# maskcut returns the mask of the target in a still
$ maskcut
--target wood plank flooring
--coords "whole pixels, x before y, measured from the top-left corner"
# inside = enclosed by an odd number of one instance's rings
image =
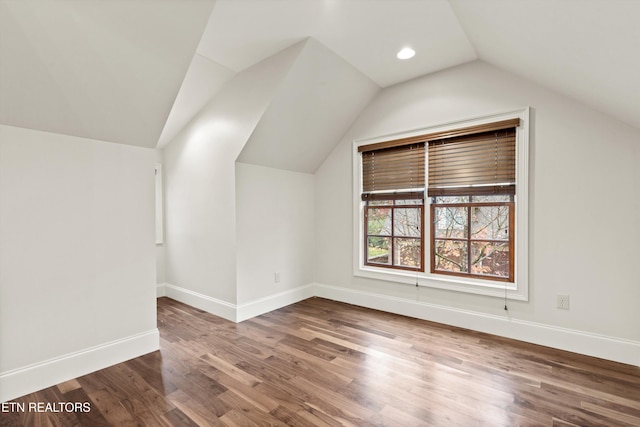
[[[227,321],[166,298],[158,299],[158,319],[161,338],[161,350],[14,400],[13,404],[72,402],[90,402],[90,412],[0,412],[0,426],[10,426],[286,426],[640,426],[640,368],[344,304],[318,298],[312,298],[238,324]]]

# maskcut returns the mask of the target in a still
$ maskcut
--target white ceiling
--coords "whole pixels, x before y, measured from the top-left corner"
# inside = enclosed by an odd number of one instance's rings
[[[261,165],[279,169],[310,173],[314,173],[329,154],[360,113],[380,89],[376,84],[315,39],[310,38],[300,43],[302,48],[286,75],[245,145],[237,160],[241,162]]]
[[[213,0],[182,0],[178,1],[136,0],[85,1],[65,0],[0,0],[0,123],[10,125],[107,141],[150,147],[155,147],[213,7]]]
[[[518,75],[581,101],[595,109],[608,114],[640,129],[640,0],[524,0],[515,1],[493,0],[450,0],[452,8],[474,47],[480,59]]]
[[[265,0],[218,0],[206,30],[198,48],[199,53],[232,70],[239,71],[297,42],[309,37],[316,39],[357,68],[378,84],[384,87],[441,69],[476,59],[475,53],[446,0]],[[408,63],[402,63],[396,59],[395,54],[402,46],[411,46],[420,53]]]
[[[215,63],[226,72],[222,73],[199,71],[200,79],[187,79],[184,85],[205,88],[208,81],[232,78],[228,71],[239,72],[288,47],[309,38],[316,39],[380,86],[384,87],[436,71],[477,59],[475,53],[446,0],[217,0],[197,50],[198,55]],[[171,114],[158,146],[168,143],[186,123],[176,117],[184,110],[177,108]],[[420,53],[408,61],[399,61],[395,55],[402,46],[410,46]],[[185,96],[181,93],[178,99],[182,104],[203,107],[199,99]],[[203,89],[198,95],[214,96],[215,90]],[[190,72],[200,67],[195,63],[190,66]]]
[[[382,87],[479,59],[563,93],[640,129],[640,0],[215,0],[83,0],[0,0],[0,123],[145,146],[168,142],[233,75],[285,48],[312,37]],[[412,60],[398,61],[394,53],[407,44],[418,52]]]

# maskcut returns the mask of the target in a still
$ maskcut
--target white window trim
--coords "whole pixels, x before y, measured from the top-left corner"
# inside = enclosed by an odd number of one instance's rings
[[[358,140],[354,140],[352,153],[353,168],[353,238],[354,258],[353,275],[359,277],[449,290],[519,300],[528,301],[528,272],[529,256],[528,252],[529,228],[528,224],[529,172],[529,122],[530,109],[526,108],[488,116],[474,118],[393,134]],[[515,278],[513,283],[471,278],[448,276],[430,273],[430,237],[426,226],[430,220],[429,198],[425,199],[425,225],[423,262],[425,266],[424,272],[414,272],[369,266],[364,264],[364,204],[361,200],[362,186],[361,157],[357,147],[365,145],[397,139],[473,126],[516,118],[520,118],[520,126],[516,128],[516,153],[517,165],[516,188],[515,264],[514,269]]]
[[[163,231],[164,227],[163,214],[163,191],[162,168],[162,163],[156,163],[155,166],[155,241],[156,245],[164,244],[164,235]]]

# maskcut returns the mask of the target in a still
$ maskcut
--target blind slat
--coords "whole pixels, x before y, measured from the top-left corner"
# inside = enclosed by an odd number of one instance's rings
[[[410,190],[423,189],[425,185],[425,145],[424,141],[428,141],[428,196],[507,194],[515,194],[516,168],[516,132],[515,127],[519,125],[519,119],[515,119],[454,130],[391,141],[359,147],[362,158],[362,166],[363,200],[382,199],[396,197],[404,198],[408,194],[424,194],[420,192],[394,194],[401,190]]]
[[[447,196],[472,196],[495,195],[516,195],[516,189],[515,185],[509,185],[507,186],[466,187],[446,188],[429,188],[428,193],[428,197]]]
[[[516,166],[516,138],[515,127],[514,128],[495,130],[437,140],[429,142],[428,153],[429,163],[428,196],[478,195],[499,194],[515,194]]]
[[[362,193],[362,201],[389,200],[401,200],[420,199],[424,199],[424,191],[415,192],[387,193]]]
[[[425,144],[413,144],[405,146],[390,148],[362,153],[363,193],[369,193],[379,191],[390,191],[423,188],[425,187]]]

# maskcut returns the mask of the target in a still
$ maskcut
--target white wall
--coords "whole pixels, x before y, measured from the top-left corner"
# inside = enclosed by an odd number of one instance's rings
[[[314,175],[294,172],[260,166],[236,163],[237,291],[239,305],[258,299],[295,289],[313,282],[315,259]],[[275,281],[275,272],[279,273],[279,282]]]
[[[235,305],[237,300],[236,285],[236,210],[235,161],[250,136],[276,90],[303,46],[298,44],[236,75],[176,138],[164,148],[165,194],[165,226],[166,282],[181,289],[224,305]]]
[[[314,187],[313,172],[359,112],[379,88],[365,76],[314,40],[307,39],[236,75],[176,138],[163,149],[165,180],[165,250],[164,254],[166,283],[159,285],[158,295],[165,295],[229,319],[238,321],[310,296],[315,266]]]
[[[422,301],[455,313],[470,312],[491,319],[507,317],[512,321],[522,321],[624,340],[640,350],[640,289],[637,271],[638,243],[640,236],[640,130],[629,126],[587,108],[579,103],[480,62],[475,62],[384,89],[364,111],[316,174],[316,196],[317,282],[357,292],[368,292],[408,301]],[[510,301],[508,314],[503,311],[504,303],[496,298],[398,284],[355,277],[352,273],[354,248],[352,242],[352,140],[407,131],[454,121],[532,106],[530,197],[530,298],[528,302]],[[570,311],[556,309],[556,294],[570,294],[571,304]]]
[[[5,126],[0,127],[0,400],[6,400],[57,383],[158,348],[155,302],[154,205],[154,150]]]

